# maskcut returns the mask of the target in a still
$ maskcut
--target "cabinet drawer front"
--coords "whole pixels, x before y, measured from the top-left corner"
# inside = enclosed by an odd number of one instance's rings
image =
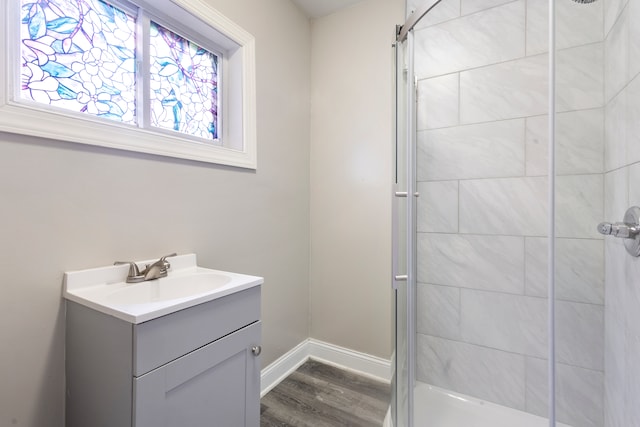
[[[260,285],[252,288],[233,294],[146,322],[134,326],[134,351],[133,370],[136,377],[144,374],[243,327],[259,320],[260,316]]]
[[[257,322],[142,376],[134,379],[135,412],[133,427],[259,427],[260,360],[253,354],[252,347],[260,344],[260,335],[261,323]]]

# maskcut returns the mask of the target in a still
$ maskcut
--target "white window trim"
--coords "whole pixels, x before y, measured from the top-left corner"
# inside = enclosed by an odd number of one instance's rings
[[[14,101],[15,81],[20,82],[20,75],[15,75],[11,68],[15,65],[10,59],[20,58],[19,47],[14,32],[19,24],[19,18],[12,19],[19,12],[8,5],[17,1],[3,2],[5,7],[0,8],[0,24],[7,23],[5,31],[0,35],[4,40],[0,40],[5,53],[0,58],[0,131],[12,133],[119,149],[251,169],[257,169],[255,46],[254,37],[222,14],[201,0],[169,0],[198,18],[237,45],[236,49],[223,56],[225,77],[235,76],[236,83],[231,82],[230,88],[225,88],[223,112],[226,120],[223,124],[223,147],[205,143],[195,142],[193,138],[146,129],[113,121],[104,120],[88,115],[80,116],[29,103]],[[242,147],[234,149],[225,147]]]

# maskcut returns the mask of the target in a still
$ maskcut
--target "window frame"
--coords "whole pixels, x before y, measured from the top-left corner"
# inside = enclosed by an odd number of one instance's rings
[[[256,100],[255,77],[255,40],[253,36],[216,10],[201,0],[127,0],[143,12],[144,19],[153,21],[211,51],[219,57],[219,72],[224,80],[219,87],[219,120],[221,144],[173,131],[155,127],[140,127],[147,119],[148,111],[137,111],[138,125],[127,124],[86,114],[63,110],[20,98],[20,1],[6,1],[0,11],[0,22],[7,24],[0,35],[5,53],[0,58],[0,131],[38,137],[218,164],[257,170]],[[143,58],[136,58],[138,70],[148,74],[148,65],[140,62]],[[138,96],[149,96],[141,91],[141,76],[137,76]],[[120,8],[120,3],[115,0],[108,3]],[[144,25],[139,19],[138,26]],[[122,10],[130,11],[126,6]]]

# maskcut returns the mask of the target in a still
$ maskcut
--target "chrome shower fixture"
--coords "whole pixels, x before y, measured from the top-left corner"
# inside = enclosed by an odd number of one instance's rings
[[[574,2],[582,4],[586,4],[595,2],[597,0],[573,0]]]

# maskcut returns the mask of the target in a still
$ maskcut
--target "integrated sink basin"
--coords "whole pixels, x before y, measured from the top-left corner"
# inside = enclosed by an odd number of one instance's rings
[[[231,282],[232,277],[223,273],[196,272],[192,274],[181,275],[158,279],[135,284],[118,289],[103,298],[103,302],[113,305],[135,305],[166,301],[191,297],[216,290]]]
[[[135,324],[140,323],[262,284],[264,278],[198,267],[195,254],[188,254],[169,258],[171,266],[167,277],[138,283],[125,283],[129,266],[121,265],[69,272],[65,273],[63,295],[67,299]],[[143,266],[153,261],[142,261],[135,263]]]

